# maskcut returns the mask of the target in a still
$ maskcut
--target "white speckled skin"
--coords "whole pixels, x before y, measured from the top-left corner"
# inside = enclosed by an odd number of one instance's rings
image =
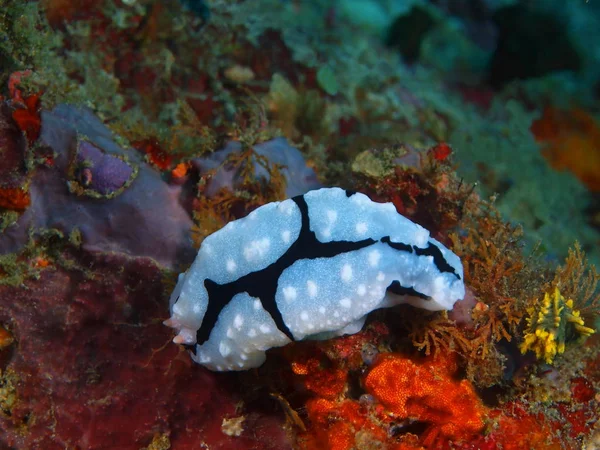
[[[309,225],[319,242],[345,241],[356,242],[366,239],[377,241],[366,247],[332,256],[297,260],[283,271],[277,282],[275,301],[285,323],[295,339],[316,338],[355,333],[360,330],[367,314],[374,309],[405,303],[430,310],[451,309],[456,301],[464,297],[463,271],[460,258],[430,236],[428,231],[397,213],[393,205],[375,203],[363,194],[348,195],[340,188],[329,188],[309,192],[303,196],[308,207]],[[196,344],[196,332],[201,326],[209,300],[204,283],[207,278],[219,284],[232,283],[242,276],[261,270],[277,261],[299,237],[302,222],[301,211],[295,202],[291,199],[262,206],[245,218],[233,222],[206,238],[191,268],[181,275],[177,286],[171,297],[171,319],[166,323],[179,331],[175,343]],[[196,347],[195,361],[213,370],[243,370],[262,365],[268,348],[286,345],[290,340],[277,326],[260,301],[243,292],[230,299],[209,299],[227,303],[220,313],[207,341]],[[441,272],[434,263],[433,257],[395,249],[380,240],[388,236],[392,242],[423,248],[431,244],[438,248],[455,273]],[[408,288],[412,288],[430,299],[393,294],[386,289],[395,281]]]

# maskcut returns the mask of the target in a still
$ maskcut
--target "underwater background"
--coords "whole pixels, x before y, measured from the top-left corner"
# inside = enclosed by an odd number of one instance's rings
[[[16,449],[588,449],[600,448],[600,277],[596,268],[600,261],[600,0],[55,0],[0,0],[0,449]],[[430,312],[406,305],[371,313],[361,332],[329,340],[301,341],[270,351],[263,367],[237,373],[216,373],[194,363],[162,322],[169,317],[169,297],[180,273],[188,269],[205,237],[267,203],[333,185],[360,192],[379,202],[389,202],[462,258],[467,295],[449,311]]]

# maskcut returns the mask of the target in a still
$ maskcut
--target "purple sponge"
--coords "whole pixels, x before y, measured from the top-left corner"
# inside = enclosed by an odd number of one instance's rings
[[[26,243],[29,228],[40,229],[54,228],[68,234],[76,230],[80,231],[83,249],[93,252],[116,252],[135,257],[148,257],[169,268],[190,264],[196,254],[189,234],[193,221],[180,202],[182,187],[168,185],[158,172],[144,162],[143,158],[138,152],[121,148],[112,139],[112,134],[91,111],[67,105],[59,105],[52,111],[42,111],[42,128],[40,142],[52,150],[55,162],[51,167],[41,166],[36,169],[30,186],[31,204],[14,226],[8,228],[0,237],[0,253],[14,252]]]
[[[87,140],[79,140],[75,157],[70,171],[73,179],[69,184],[72,191],[82,190],[83,193],[93,197],[105,196],[108,198],[115,196],[122,192],[133,180],[138,173],[124,158],[112,155],[106,154]]]

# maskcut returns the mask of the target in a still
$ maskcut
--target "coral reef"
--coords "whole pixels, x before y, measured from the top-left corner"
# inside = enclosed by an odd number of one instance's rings
[[[598,197],[598,109],[600,69],[600,4],[596,2],[485,0],[194,1],[114,0],[67,2],[63,0],[0,0],[0,391],[0,448],[101,448],[396,449],[574,449],[599,447],[600,358],[598,274],[593,265],[600,263]],[[377,201],[392,202],[398,211],[426,228],[464,261],[466,296],[450,313],[426,312],[404,305],[371,314],[360,334],[270,350],[266,366],[245,373],[215,375],[194,364],[170,342],[171,334],[161,323],[168,315],[168,295],[176,283],[173,269],[186,270],[204,236],[266,203],[322,185],[362,191]],[[392,49],[384,40],[396,36]]]

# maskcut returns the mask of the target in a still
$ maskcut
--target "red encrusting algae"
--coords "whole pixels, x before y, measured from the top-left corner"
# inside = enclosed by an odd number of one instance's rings
[[[15,188],[0,188],[0,208],[17,211],[22,211],[26,209],[30,204],[30,197],[29,193],[25,190],[19,187]]]
[[[24,107],[19,107],[13,111],[12,116],[19,128],[25,135],[30,146],[33,145],[40,135],[41,125],[41,120],[40,115],[41,107],[40,94],[32,94],[24,99]]]
[[[430,424],[424,435],[423,444],[428,445],[432,444],[439,438],[461,441],[471,438],[482,430],[484,426],[483,418],[486,410],[470,382],[453,378],[458,368],[455,357],[451,354],[435,358],[428,358],[423,361],[415,361],[402,355],[391,353],[382,356],[365,379],[365,388],[377,401],[384,405],[392,415],[401,420],[414,420]]]
[[[147,161],[160,170],[166,170],[171,167],[173,160],[173,156],[160,147],[157,141],[152,139],[147,139],[145,140],[133,143],[133,147],[146,155]]]

